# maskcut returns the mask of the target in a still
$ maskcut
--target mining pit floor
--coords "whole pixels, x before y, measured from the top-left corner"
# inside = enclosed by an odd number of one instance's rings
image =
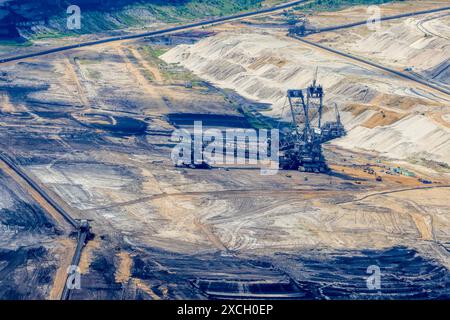
[[[440,162],[417,158],[400,158],[366,148],[350,148],[348,143],[325,144],[325,155],[332,170],[329,175],[280,170],[276,175],[261,175],[257,168],[248,167],[200,169],[176,168],[170,158],[174,143],[171,138],[172,131],[197,119],[212,127],[250,127],[256,119],[240,109],[259,111],[266,117],[274,116],[269,103],[243,95],[216,81],[190,71],[188,66],[166,62],[154,52],[168,52],[178,45],[194,44],[208,37],[233,31],[240,23],[225,25],[172,37],[169,44],[164,37],[112,43],[0,65],[0,147],[75,218],[89,220],[95,237],[88,243],[81,256],[81,290],[72,291],[72,299],[209,299],[226,298],[329,299],[435,299],[450,298],[450,218],[449,213],[450,169]],[[59,299],[77,238],[63,220],[46,211],[45,202],[0,162],[0,299]],[[367,267],[378,265],[382,271],[381,289],[374,291],[366,287]],[[447,108],[446,103],[435,97],[425,108]],[[406,168],[414,177],[390,171],[392,167]],[[372,119],[372,127],[390,125],[389,121]],[[357,116],[359,108],[355,107],[347,112]]]

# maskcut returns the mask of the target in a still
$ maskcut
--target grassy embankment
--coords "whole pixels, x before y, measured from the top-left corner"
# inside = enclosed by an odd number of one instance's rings
[[[349,7],[359,5],[377,5],[390,2],[402,2],[405,0],[314,0],[308,3],[308,4],[296,7],[295,9],[308,9],[316,11],[329,11],[340,10]]]

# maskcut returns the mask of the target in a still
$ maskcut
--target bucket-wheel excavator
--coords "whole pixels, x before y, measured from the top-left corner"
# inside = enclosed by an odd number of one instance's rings
[[[341,122],[339,112],[336,104],[334,105],[335,121],[322,123],[324,91],[322,86],[317,84],[317,70],[312,84],[304,90],[300,89],[291,89],[287,91],[287,100],[289,104],[291,121],[287,131],[282,135],[280,149],[280,167],[284,169],[297,170],[307,172],[326,172],[330,170],[327,165],[322,150],[322,144],[333,139],[344,136],[346,132]]]

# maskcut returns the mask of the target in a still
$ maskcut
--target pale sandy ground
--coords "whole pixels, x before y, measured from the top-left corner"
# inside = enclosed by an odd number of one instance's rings
[[[368,10],[368,6],[363,5],[359,6],[354,6],[341,10],[317,12],[312,12],[307,14],[307,17],[311,24],[318,27],[326,27],[349,23],[367,20],[372,14],[370,10]],[[410,0],[406,1],[398,1],[377,5],[380,10],[381,16],[391,16],[411,12],[421,11],[439,8],[448,7],[449,5],[448,0]]]
[[[365,26],[312,35],[308,38],[314,41],[370,59],[400,70],[406,69],[441,85],[448,86],[450,82],[450,73],[449,69],[450,59],[450,10],[442,12],[417,16],[399,20],[386,21],[381,23],[378,30],[371,30]]]
[[[272,116],[289,116],[285,95],[286,90],[290,88],[305,88],[312,80],[316,67],[319,67],[318,80],[325,88],[327,104],[338,103],[345,126],[349,131],[349,135],[335,143],[348,148],[359,148],[378,151],[396,158],[409,158],[417,153],[426,158],[450,163],[449,142],[450,132],[448,122],[440,116],[450,112],[449,105],[450,98],[425,89],[411,82],[402,80],[379,71],[343,58],[331,55],[302,44],[283,35],[264,32],[247,29],[240,32],[225,32],[203,40],[194,45],[180,45],[162,56],[169,63],[179,63],[201,76],[222,87],[236,90],[239,94],[257,101],[271,104],[273,109],[266,113]],[[439,121],[424,112],[438,115]]]
[[[327,105],[336,100],[349,135],[334,143],[359,153],[336,149],[334,158],[329,159],[335,172],[354,176],[358,182],[325,175],[307,175],[297,172],[281,172],[274,176],[261,176],[257,170],[187,170],[174,168],[168,155],[167,138],[154,136],[121,138],[98,132],[103,141],[76,142],[69,136],[81,128],[63,118],[47,120],[33,113],[37,102],[63,104],[54,106],[80,120],[84,119],[86,111],[102,112],[113,115],[129,115],[141,119],[150,118],[151,129],[171,129],[164,117],[168,111],[205,112],[222,110],[227,113],[223,96],[150,80],[143,76],[145,69],[155,74],[154,66],[143,61],[133,44],[96,47],[57,56],[51,60],[40,58],[15,66],[2,66],[11,79],[11,86],[30,86],[38,89],[27,96],[26,103],[19,103],[5,95],[1,130],[14,130],[14,141],[21,141],[21,134],[40,136],[55,147],[54,161],[48,164],[35,163],[24,167],[57,195],[82,218],[90,218],[97,237],[83,254],[81,266],[86,273],[99,250],[111,245],[126,246],[137,251],[152,248],[187,254],[224,251],[239,255],[270,255],[274,253],[314,249],[378,249],[401,245],[411,247],[449,267],[449,253],[442,247],[450,242],[448,192],[448,171],[414,161],[422,157],[449,163],[448,100],[434,92],[355,63],[305,46],[281,34],[250,29],[222,28],[223,32],[191,46],[181,45],[163,55],[164,60],[181,64],[220,87],[234,89],[243,96],[273,105],[268,116],[282,116],[286,88],[305,88],[319,65],[319,81],[325,88]],[[113,277],[118,282],[140,288],[154,298],[159,298],[148,283],[132,277],[130,271],[133,254],[119,250],[113,257],[118,268]],[[381,171],[386,166],[401,165],[435,182],[430,190],[413,189],[424,186],[415,177],[393,176]],[[375,183],[375,176],[363,172],[362,166],[380,160],[375,169],[384,181]],[[28,120],[16,119],[10,115],[17,110],[27,110],[32,114]],[[23,149],[18,145],[13,152],[40,154],[40,150]],[[378,151],[390,158],[367,156],[371,149]],[[385,191],[412,188],[405,192],[380,194]],[[356,162],[362,167],[351,167]]]
[[[285,36],[284,32],[245,27],[225,29],[217,28],[219,34],[202,40],[194,45],[179,45],[161,57],[167,62],[181,64],[193,72],[221,87],[231,89],[246,97],[273,106],[265,115],[287,117],[285,95],[286,89],[307,87],[313,77],[315,67],[319,67],[318,77],[326,92],[326,104],[338,103],[343,121],[348,131],[348,135],[332,143],[353,150],[375,151],[396,161],[405,167],[419,169],[424,172],[426,168],[413,164],[416,160],[421,158],[450,163],[450,124],[447,119],[450,112],[450,97],[354,62],[301,44]],[[297,218],[290,214],[284,218],[275,212],[279,210],[286,212],[293,205],[276,205],[273,213],[267,206],[256,219],[253,214],[243,221],[227,221],[226,227],[219,232],[225,245],[234,248],[258,248],[320,245],[343,248],[373,246],[389,246],[399,242],[396,233],[406,242],[418,237],[425,241],[435,241],[437,232],[447,238],[448,208],[445,200],[448,196],[445,189],[426,192],[414,191],[397,194],[394,199],[387,195],[368,198],[358,205],[352,203],[330,207],[322,201],[312,201],[314,210],[305,209]],[[335,32],[336,43],[352,43],[344,49],[369,53],[376,60],[385,63],[393,62],[400,69],[407,66],[417,66],[417,70],[427,70],[448,61],[449,55],[446,26],[448,18],[434,15],[403,20],[397,23],[383,25],[383,30],[369,34],[363,31],[355,38],[353,32]],[[273,238],[255,233],[255,221],[263,217],[265,225],[270,222],[283,236]],[[383,14],[398,14],[416,3],[396,4],[391,7],[383,5]],[[336,16],[342,19],[330,19],[331,25],[348,22],[347,17],[343,18],[340,12],[321,14],[325,17]],[[347,9],[346,14],[355,12],[353,21],[359,21],[366,8]],[[443,1],[417,5],[417,10],[446,5]],[[445,265],[449,266],[448,254],[437,248],[437,254]],[[385,206],[396,212],[394,216],[386,215],[380,209]],[[421,25],[432,31],[425,38]],[[310,37],[314,40],[322,40],[322,35]],[[224,212],[230,209],[224,206]]]

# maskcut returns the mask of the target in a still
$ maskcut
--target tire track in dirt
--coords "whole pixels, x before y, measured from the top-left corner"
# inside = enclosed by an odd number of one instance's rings
[[[137,81],[138,86],[151,98],[153,103],[152,110],[146,114],[154,116],[159,116],[170,113],[169,109],[161,95],[158,88],[154,85],[149,82],[142,74],[140,70],[136,68],[129,58],[127,54],[122,46],[116,46],[116,50],[120,55],[125,63],[128,72],[132,74]]]
[[[165,81],[160,71],[157,67],[152,66],[146,59],[144,59],[141,53],[133,47],[129,47],[129,49],[132,54],[144,67],[146,69],[151,72],[155,80],[156,81],[161,83]]]

